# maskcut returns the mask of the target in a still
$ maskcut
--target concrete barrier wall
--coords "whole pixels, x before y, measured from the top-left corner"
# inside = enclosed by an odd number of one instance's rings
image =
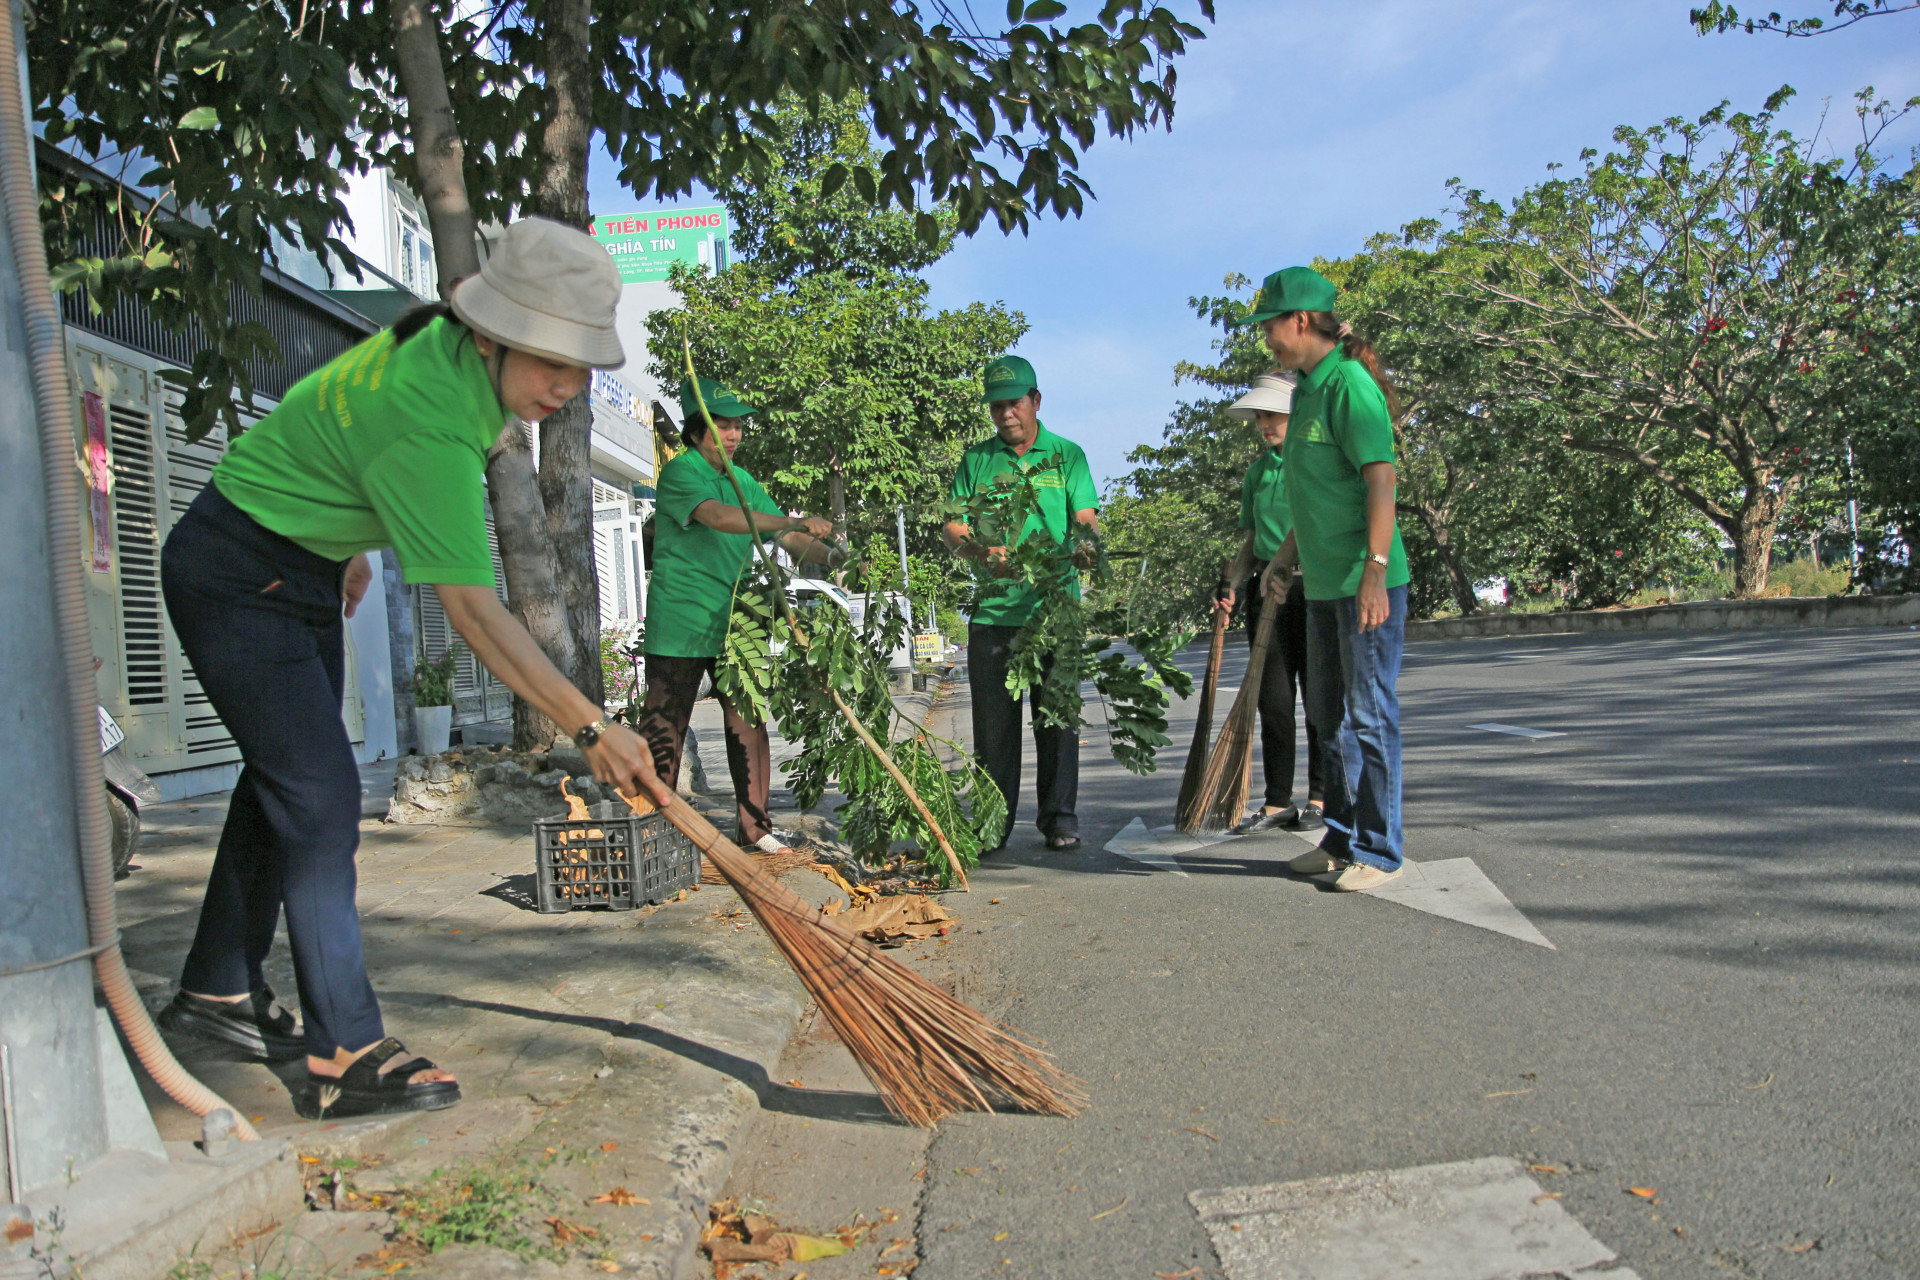
[[[1611,632],[1714,631],[1761,629],[1920,625],[1920,594],[1887,596],[1839,597],[1790,597],[1753,600],[1705,601],[1637,608],[1534,614],[1491,614],[1472,617],[1408,622],[1407,640]]]

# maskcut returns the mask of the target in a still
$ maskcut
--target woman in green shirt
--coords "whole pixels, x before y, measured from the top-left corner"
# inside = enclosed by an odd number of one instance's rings
[[[372,578],[366,552],[392,547],[409,583],[431,584],[472,653],[519,695],[572,734],[599,780],[671,803],[640,737],[604,721],[602,709],[573,688],[496,596],[484,514],[486,455],[503,433],[553,412],[584,389],[591,369],[624,362],[613,319],[623,284],[607,253],[581,231],[534,218],[507,227],[480,273],[457,283],[447,304],[421,308],[296,384],[278,407],[234,442],[189,510],[173,526],[161,557],[168,616],[203,689],[243,756],[179,995],[160,1018],[169,1030],[224,1042],[270,1060],[306,1060],[307,1074],[290,1089],[300,1116],[333,1118],[449,1107],[461,1097],[454,1076],[387,1037],[364,962],[354,894],[362,783],[341,714],[344,616],[353,615]],[[276,1006],[261,972],[284,904],[304,1026]]]
[[[1373,348],[1334,318],[1335,285],[1309,267],[1291,267],[1267,276],[1245,323],[1258,323],[1278,366],[1300,372],[1282,456],[1294,529],[1270,562],[1265,590],[1276,593],[1295,563],[1301,567],[1307,602],[1307,720],[1319,731],[1326,774],[1325,834],[1318,849],[1291,861],[1292,869],[1309,875],[1337,870],[1336,889],[1354,892],[1378,887],[1402,875],[1401,750],[1397,680],[1403,655],[1409,572],[1395,517],[1395,399]]]
[[[1325,790],[1317,729],[1307,726],[1308,800],[1302,807],[1291,799],[1296,771],[1295,708],[1306,671],[1306,595],[1298,571],[1292,574],[1263,659],[1259,704],[1263,769],[1266,781],[1265,805],[1234,828],[1235,834],[1252,834],[1278,828],[1300,831],[1318,829],[1322,823]],[[1239,526],[1246,534],[1215,595],[1220,606],[1232,611],[1250,573],[1256,582],[1243,605],[1249,645],[1255,641],[1265,567],[1292,530],[1291,504],[1287,496],[1282,448],[1286,438],[1295,380],[1277,370],[1257,377],[1252,388],[1226,410],[1231,417],[1254,421],[1267,446],[1252,463],[1243,480]]]
[[[690,717],[704,680],[712,675],[723,648],[737,585],[750,572],[755,554],[750,536],[772,537],[798,559],[832,563],[831,522],[820,518],[787,516],[743,467],[731,467],[752,512],[745,511],[725,471],[742,438],[745,418],[756,411],[719,383],[702,377],[697,398],[692,380],[683,380],[680,392],[685,450],[662,467],[658,481],[653,573],[645,620],[646,692],[638,727],[652,749],[655,770],[669,787],[676,781]],[[720,702],[741,843],[771,853],[784,849],[768,815],[771,780],[770,741],[765,724],[751,720],[723,696]]]

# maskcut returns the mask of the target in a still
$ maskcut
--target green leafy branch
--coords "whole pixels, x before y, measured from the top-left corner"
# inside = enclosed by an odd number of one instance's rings
[[[949,518],[966,521],[980,544],[1006,547],[1005,561],[995,561],[976,592],[976,605],[1023,585],[1035,593],[1040,603],[1014,639],[1007,686],[1017,698],[1037,689],[1036,713],[1041,723],[1077,731],[1087,723],[1082,685],[1091,680],[1101,701],[1113,757],[1131,772],[1144,775],[1156,769],[1155,751],[1171,742],[1166,733],[1169,692],[1185,698],[1191,691],[1191,678],[1174,664],[1174,657],[1193,633],[1156,624],[1136,625],[1118,587],[1100,535],[1093,527],[1070,521],[1063,541],[1055,542],[1037,523],[1040,499],[1038,479],[1064,463],[1057,458],[1018,475],[1004,473],[964,502],[949,505]],[[1115,646],[1122,639],[1136,657]],[[1084,574],[1088,594],[1077,591]]]

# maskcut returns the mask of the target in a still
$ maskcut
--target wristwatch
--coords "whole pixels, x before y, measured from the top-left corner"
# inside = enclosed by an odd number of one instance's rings
[[[1379,565],[1385,568],[1390,567],[1389,557],[1370,552],[1369,550],[1365,558],[1366,560]]]
[[[590,748],[596,745],[609,727],[607,721],[602,717],[575,731],[572,736],[576,746],[582,749]]]

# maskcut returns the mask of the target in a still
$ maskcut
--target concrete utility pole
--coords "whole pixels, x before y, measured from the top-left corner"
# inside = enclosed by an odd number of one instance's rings
[[[8,784],[0,790],[0,1036],[12,1080],[3,1151],[17,1153],[20,1168],[7,1171],[20,1189],[49,1182],[100,1157],[108,1147],[107,1117],[100,1077],[88,935],[79,862],[65,667],[58,645],[38,421],[23,318],[24,302],[11,240],[0,244],[0,385],[10,390],[0,398],[0,547],[0,673],[0,774]],[[18,3],[11,3],[0,20],[18,24]]]

